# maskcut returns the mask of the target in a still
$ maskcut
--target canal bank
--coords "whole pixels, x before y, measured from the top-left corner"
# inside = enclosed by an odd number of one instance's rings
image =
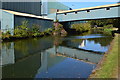
[[[120,34],[115,34],[115,36],[113,40],[110,45],[109,49],[106,53],[102,59],[98,64],[95,70],[92,71],[92,73],[89,78],[119,78],[118,71],[119,70],[118,67],[119,69],[118,60],[119,56],[118,51],[118,47],[120,44]]]

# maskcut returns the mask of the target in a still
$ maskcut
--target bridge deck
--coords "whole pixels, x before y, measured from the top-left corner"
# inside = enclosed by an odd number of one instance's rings
[[[97,9],[110,7],[120,6],[120,3],[116,4],[105,5],[93,7],[83,8],[70,10],[57,12],[57,14],[66,13],[73,12],[86,10]]]
[[[56,17],[59,21],[60,22],[78,21],[90,20],[103,19],[108,19],[119,18],[120,16],[119,11],[120,7],[120,3],[116,4],[113,4],[100,6],[94,7],[85,8],[77,9],[72,10],[64,11],[57,12],[57,14],[53,14],[47,16],[50,18],[54,18],[52,19],[56,20]]]

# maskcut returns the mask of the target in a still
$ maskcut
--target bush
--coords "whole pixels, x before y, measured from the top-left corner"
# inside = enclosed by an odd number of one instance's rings
[[[91,28],[89,23],[81,23],[77,24],[73,24],[71,28],[71,29],[75,29],[75,30],[80,32],[89,31]]]
[[[17,37],[27,37],[28,35],[28,21],[24,21],[23,20],[22,25],[16,27],[14,31],[14,35]]]
[[[105,32],[110,32],[114,30],[107,28],[109,29],[104,29]]]
[[[39,36],[40,34],[40,26],[36,24],[33,24],[31,32],[32,34],[32,36]]]
[[[12,37],[17,38],[22,38],[31,37],[35,37],[48,34],[52,34],[53,28],[49,28],[43,32],[40,31],[40,27],[42,27],[36,24],[34,24],[33,23],[32,28],[28,28],[28,24],[29,26],[28,21],[22,21],[22,25],[16,27],[14,31],[14,35],[12,36],[10,35],[10,31],[5,32],[7,33],[2,33],[2,37],[3,39]],[[1,36],[0,35],[0,37],[1,37]]]
[[[48,29],[44,31],[44,34],[51,34],[53,30],[52,28],[48,28]]]
[[[104,28],[113,28],[113,25],[111,24],[107,24],[109,25],[104,25],[103,29]]]
[[[10,38],[11,36],[10,31],[8,31],[4,33],[2,31],[2,38],[5,39],[6,38]]]

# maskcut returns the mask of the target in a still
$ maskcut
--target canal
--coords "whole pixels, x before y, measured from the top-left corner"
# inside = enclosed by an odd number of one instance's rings
[[[32,79],[41,78],[88,78],[92,71],[93,70],[97,67],[96,66],[103,56],[108,49],[111,41],[112,41],[112,36],[103,34],[101,33],[88,33],[90,34],[78,35],[69,35],[65,37],[56,36],[56,37],[47,36],[40,38],[33,38],[8,42],[3,42],[2,45],[1,53],[0,55],[2,59],[2,77],[5,78],[34,78]]]

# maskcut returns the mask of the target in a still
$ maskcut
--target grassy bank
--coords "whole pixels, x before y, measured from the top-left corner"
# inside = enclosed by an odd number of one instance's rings
[[[90,75],[90,78],[118,78],[118,45],[120,45],[120,34],[116,34],[116,35],[110,46],[109,50],[104,56],[102,60],[102,62],[101,60],[96,69],[96,70],[93,71],[93,74]]]

